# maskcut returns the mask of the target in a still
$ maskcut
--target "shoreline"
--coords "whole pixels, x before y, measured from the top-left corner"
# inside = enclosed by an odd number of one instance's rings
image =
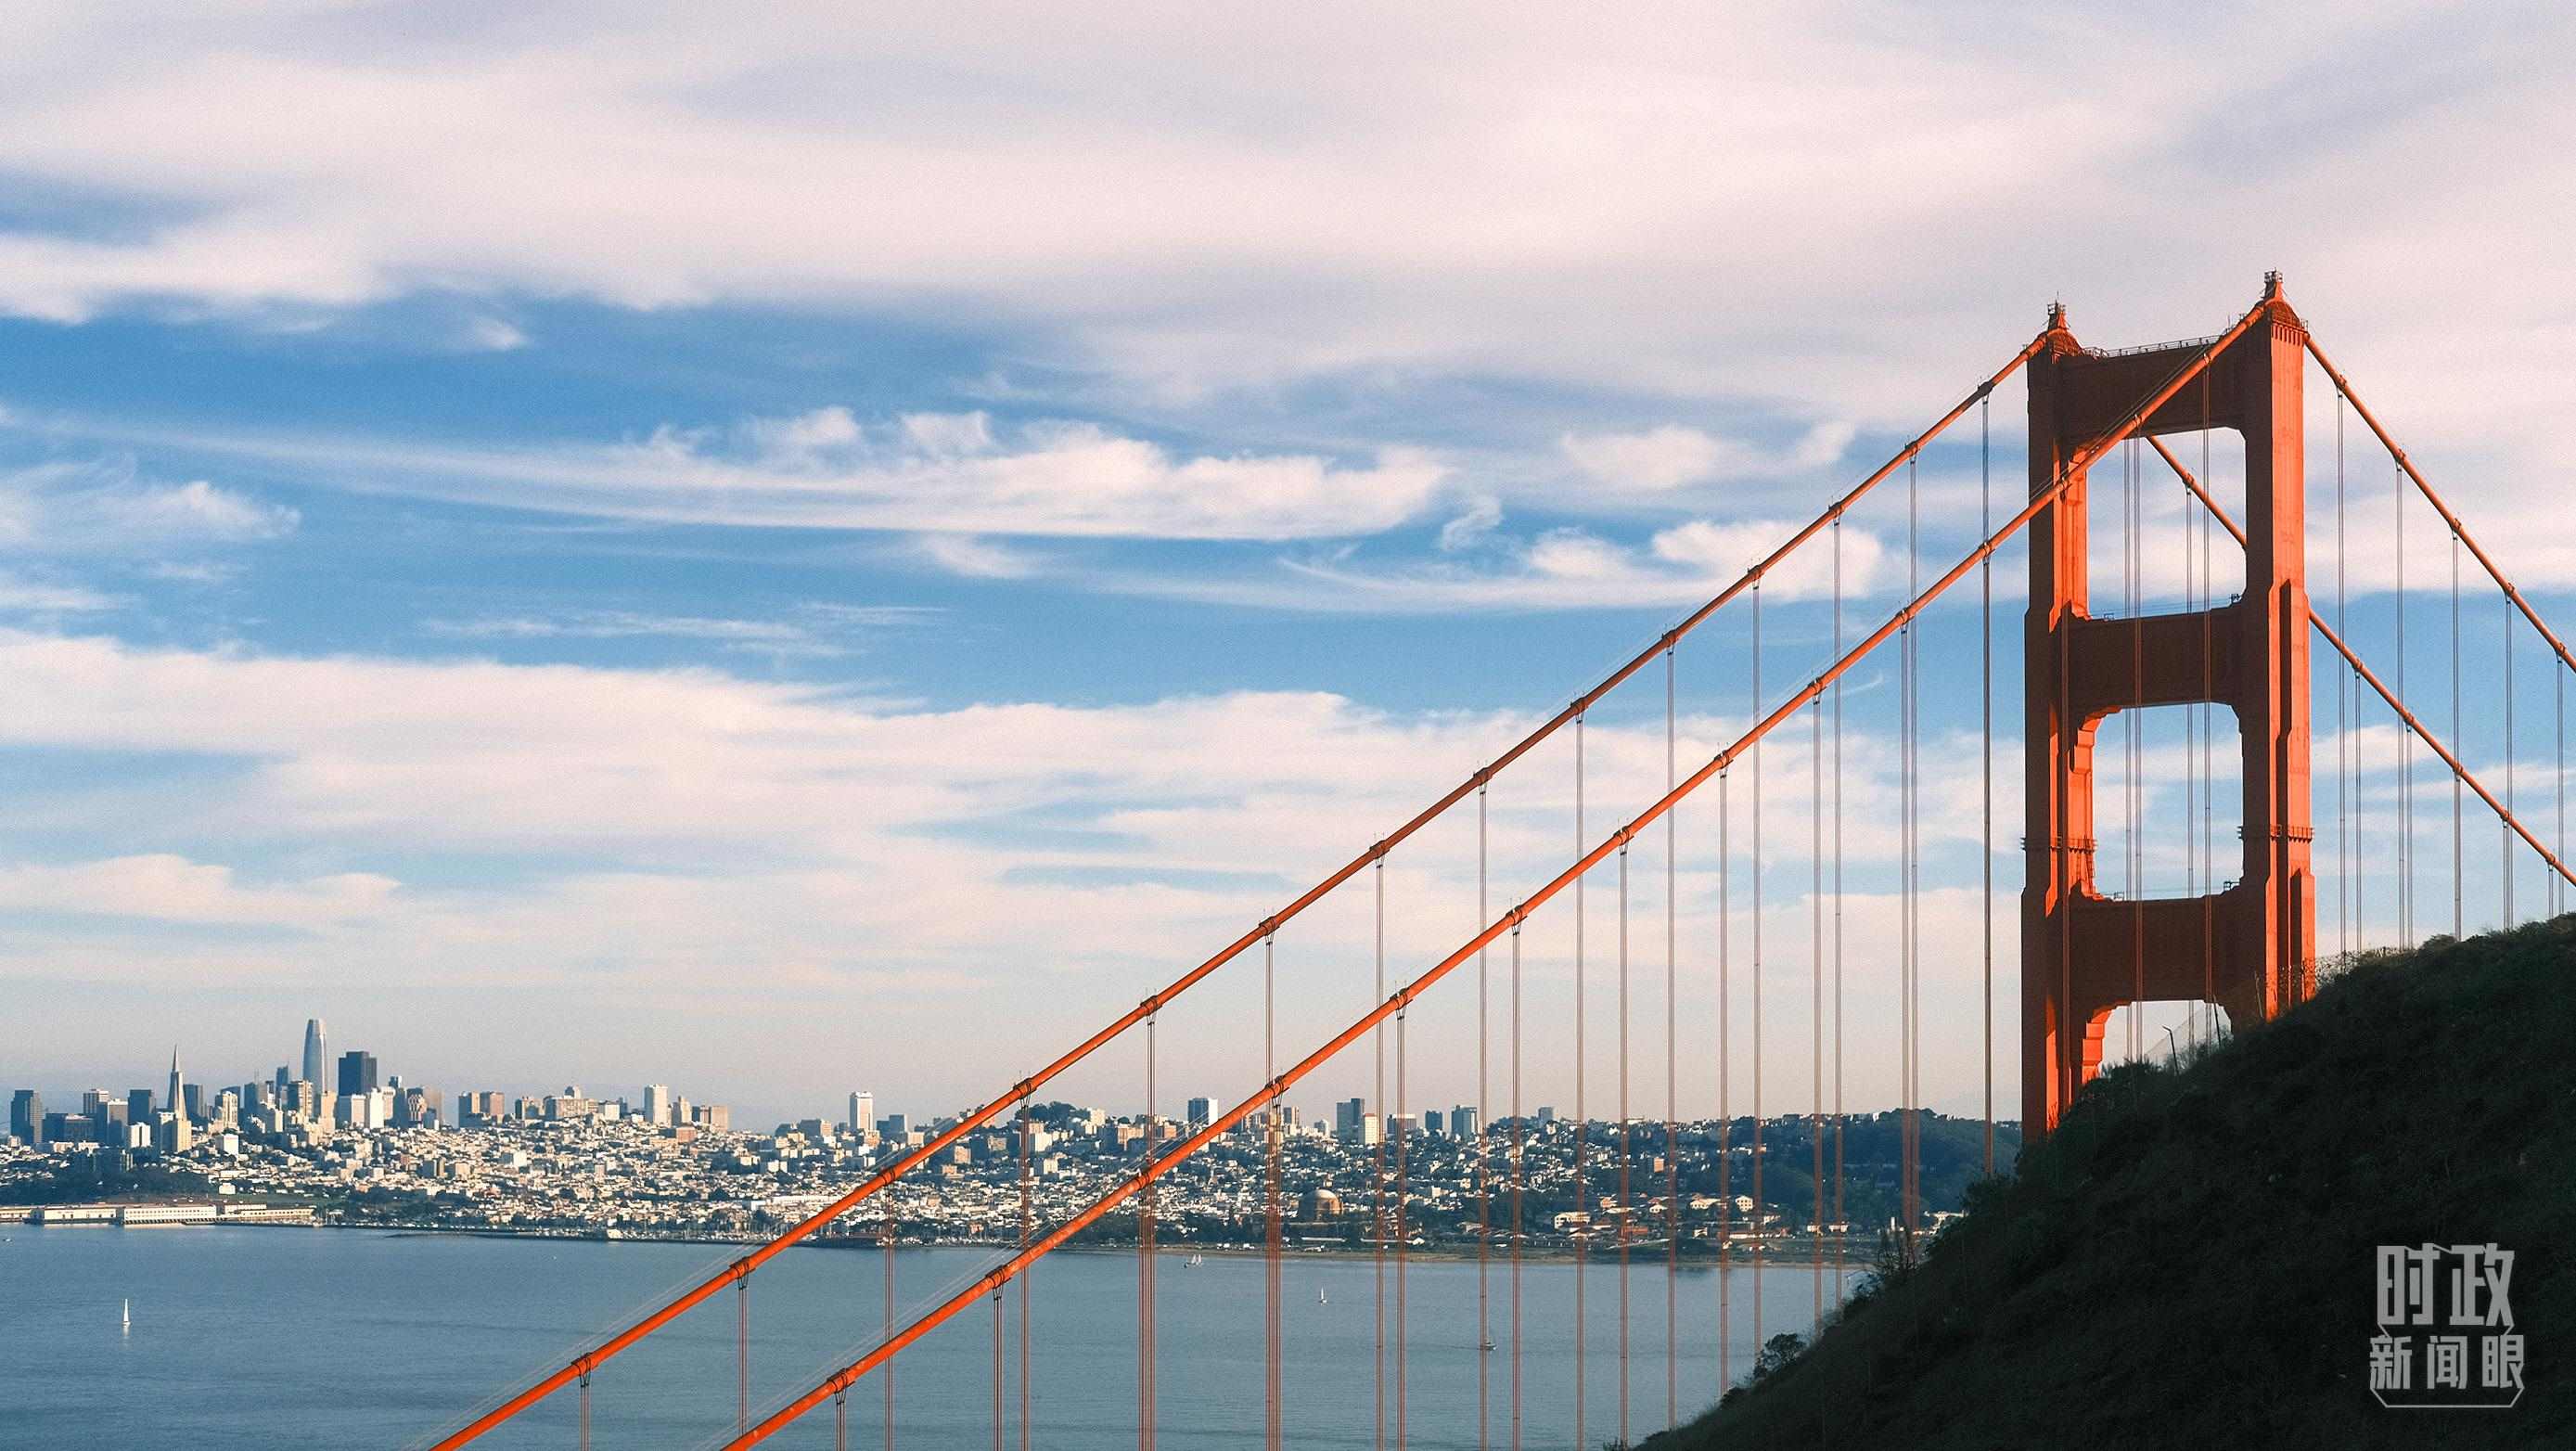
[[[366,1223],[315,1219],[310,1221],[240,1220],[129,1226],[107,1225],[16,1225],[12,1230],[250,1228],[288,1230],[363,1230],[395,1237],[446,1236],[601,1244],[675,1244],[753,1248],[770,1242],[770,1238],[618,1233],[613,1238],[599,1230],[526,1230],[477,1226]],[[1729,1268],[1835,1269],[1833,1259],[1812,1253],[1755,1255],[1739,1251],[1724,1261]],[[1263,1258],[1267,1250],[1257,1245],[1166,1244],[1157,1247],[1158,1257]],[[1377,1249],[1343,1245],[1282,1245],[1282,1261],[1301,1258],[1375,1261]],[[1385,1259],[1413,1262],[1476,1263],[1480,1257],[1472,1247],[1447,1245],[1386,1252]],[[1017,1249],[1015,1238],[899,1239],[896,1249]],[[875,1251],[884,1247],[875,1237],[845,1236],[799,1241],[797,1249]],[[1569,1246],[1525,1246],[1519,1257],[1522,1263],[1573,1263],[1579,1256]],[[1134,1242],[1064,1246],[1052,1254],[1133,1256],[1139,1247]],[[1630,1247],[1629,1265],[1651,1267],[1669,1261],[1660,1244]],[[1718,1255],[1696,1251],[1678,1257],[1680,1269],[1718,1268]],[[1845,1274],[1866,1273],[1871,1266],[1863,1255],[1846,1253],[1840,1266]],[[1619,1261],[1615,1246],[1580,1256],[1586,1261],[1614,1265]],[[1500,1247],[1485,1260],[1490,1264],[1507,1264],[1512,1256]]]

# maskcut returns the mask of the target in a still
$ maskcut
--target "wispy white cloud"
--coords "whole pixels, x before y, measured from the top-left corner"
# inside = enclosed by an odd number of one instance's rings
[[[1094,578],[1102,587],[1131,593],[1260,607],[1331,613],[1446,613],[1475,610],[1666,609],[1699,604],[1738,580],[1752,566],[1792,536],[1797,526],[1782,521],[1714,522],[1698,519],[1657,532],[1639,549],[1571,525],[1517,540],[1493,538],[1481,557],[1373,564],[1345,550],[1322,556],[1280,558],[1271,574],[1106,574]],[[1773,600],[1802,601],[1828,597],[1834,585],[1831,541],[1811,541],[1766,574],[1764,588]],[[1866,529],[1842,529],[1842,586],[1848,598],[1864,599],[1883,586],[1884,544]]]
[[[364,487],[470,503],[655,522],[972,535],[1267,540],[1343,537],[1376,533],[1415,519],[1441,496],[1449,469],[1427,450],[1389,446],[1361,465],[1310,454],[1177,454],[1161,445],[1078,422],[1040,421],[1002,435],[981,415],[908,414],[882,423],[865,423],[845,408],[830,407],[792,416],[750,419],[729,428],[660,427],[636,442],[479,446],[207,432],[173,435],[62,421],[53,425],[154,446],[182,446],[299,469],[326,480],[364,479]],[[210,512],[222,499],[190,498]]]
[[[270,540],[292,533],[301,521],[298,511],[200,480],[165,485],[139,477],[129,462],[109,460],[84,463],[47,463],[0,475],[0,550],[39,554],[148,552]]]
[[[2285,57],[2259,14],[2211,16],[2186,45],[2146,14],[2087,13],[2042,57],[1963,33],[1886,47],[1882,14],[1867,4],[1641,7],[1605,16],[1447,6],[995,21],[982,6],[854,19],[813,5],[742,17],[590,4],[553,11],[543,25],[460,25],[432,52],[402,49],[392,20],[350,14],[321,40],[301,11],[100,10],[24,27],[0,71],[0,168],[125,201],[142,220],[110,229],[22,227],[0,235],[0,308],[66,320],[127,306],[330,309],[432,288],[664,307],[711,301],[847,304],[1019,322],[1036,349],[1183,387],[1354,369],[1510,371],[1734,397],[1842,398],[1850,415],[1879,421],[1920,407],[1920,385],[2025,334],[2058,293],[2113,341],[2186,332],[2228,309],[2270,260],[2463,424],[2531,412],[2522,377],[2564,376],[2563,284],[2549,265],[2574,154],[2554,75],[2529,60],[2564,45],[2569,19],[2529,8],[2481,16],[2384,6],[2323,17]],[[2496,276],[2522,288],[2509,364],[2427,346],[2475,311]],[[2261,258],[2204,246],[2206,218],[2262,195]],[[2419,198],[2407,209],[2345,206],[2365,186]],[[971,53],[988,84],[955,85],[954,56]],[[2402,62],[2432,47],[2456,60],[2431,71]]]
[[[0,611],[40,615],[95,612],[116,608],[122,601],[84,586],[34,580],[6,570],[0,570]]]
[[[507,320],[487,315],[473,317],[464,328],[465,345],[474,351],[497,352],[513,351],[527,346],[530,339],[522,329]]]
[[[797,610],[791,618],[757,619],[676,615],[627,610],[575,609],[549,614],[500,615],[427,622],[422,628],[430,635],[467,640],[595,640],[651,638],[703,642],[724,648],[771,655],[826,656],[850,653],[857,632],[912,624],[937,612],[927,607],[815,606]]]
[[[1769,449],[1688,426],[1670,424],[1634,433],[1566,434],[1560,440],[1561,452],[1591,479],[1612,489],[1662,494],[1692,485],[1739,479],[1754,475],[1810,472],[1838,462],[1857,431],[1848,421],[1817,424],[1785,449]]]
[[[317,929],[376,915],[388,904],[399,883],[371,873],[342,873],[304,880],[256,884],[239,882],[233,869],[164,852],[68,864],[0,864],[0,912],[105,916],[201,925]]]
[[[917,554],[945,572],[972,579],[1003,580],[1029,578],[1045,569],[1045,560],[1035,552],[970,535],[925,534],[911,542]]]

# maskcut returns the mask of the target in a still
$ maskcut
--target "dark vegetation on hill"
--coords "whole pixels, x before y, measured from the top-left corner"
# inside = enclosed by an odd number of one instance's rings
[[[2335,972],[2305,1007],[2174,1066],[2123,1067],[2090,1087],[2054,1136],[2023,1154],[2016,1175],[1976,1186],[1968,1213],[1912,1268],[1890,1265],[1811,1349],[1777,1363],[1696,1423],[1644,1443],[1658,1451],[1822,1447],[1989,1448],[2576,1446],[2576,950],[2576,916],[2504,933],[2361,957]],[[2376,1245],[2493,1243],[2516,1252],[2509,1299],[2528,1351],[2523,1400],[2514,1410],[2383,1410],[2367,1389]]]

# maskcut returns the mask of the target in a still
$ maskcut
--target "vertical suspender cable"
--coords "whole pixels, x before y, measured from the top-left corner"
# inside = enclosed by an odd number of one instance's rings
[[[2337,674],[2335,681],[2335,708],[2338,889],[2337,893],[2338,953],[2349,956],[2358,931],[2359,889],[2352,872],[2353,854],[2350,783],[2348,776],[2351,747],[2346,674]],[[2336,395],[2336,504],[2335,623],[2338,635],[2350,638],[2346,632],[2346,400],[2339,388]]]
[[[1281,1451],[1283,1435],[1282,1320],[1283,1283],[1282,1279],[1281,1112],[1275,1103],[1264,1109],[1265,1141],[1265,1451]],[[1264,1082],[1275,1079],[1275,933],[1266,933],[1263,942],[1264,1044]],[[1480,1297],[1482,1247],[1480,1242]],[[1482,814],[1482,794],[1480,789],[1479,809]]]
[[[890,1342],[896,1333],[895,1302],[896,1296],[895,1269],[897,1226],[892,1199],[890,1195],[882,1218],[880,1249],[883,1273],[884,1337]],[[896,1440],[894,1361],[889,1359],[881,1369],[883,1406],[882,1419],[885,1451],[894,1451]]]
[[[1911,1258],[1911,1192],[1913,1180],[1910,1053],[1912,1044],[1910,980],[1913,969],[1911,824],[1914,785],[1912,773],[1913,689],[1912,620],[1898,636],[1900,688],[1896,703],[1898,715],[1899,797],[1898,850],[1900,873],[1897,995],[1899,1014],[1898,1072],[1899,1078],[1898,1130],[1900,1155],[1899,1178],[1899,1225],[1907,1255]],[[1908,527],[1909,575],[1912,568],[1913,512],[1909,504]],[[1915,481],[1909,465],[1909,495]]]
[[[736,1279],[737,1307],[738,1435],[748,1429],[748,1275]]]
[[[2126,1015],[2129,1060],[2136,1063],[2142,1054],[2142,1023],[2144,999],[2143,814],[2141,715],[2136,707],[2125,711],[2127,756],[2124,774],[2126,825],[2126,873],[2132,931],[2132,996]],[[2125,446],[2126,476],[2124,480],[2123,583],[2131,646],[2130,699],[2134,702],[2143,697],[2142,552],[2139,538],[2141,518],[2137,441],[2133,437]]]
[[[1586,1083],[1587,1032],[1585,874],[1578,874],[1574,882],[1574,1141],[1572,1153],[1574,1204],[1574,1385],[1573,1408],[1575,1445],[1583,1445],[1586,1407],[1587,1330],[1586,1291],[1590,1195],[1586,1151],[1589,1135]],[[1579,714],[1575,721],[1575,847],[1578,860],[1588,849],[1585,840],[1585,718]]]
[[[590,1431],[591,1412],[590,1375],[586,1372],[579,1377],[578,1424],[578,1445],[581,1451],[589,1451],[591,1442]]]
[[[2214,830],[2215,775],[2213,754],[2216,723],[2214,700],[2216,680],[2214,529],[2203,519],[2200,536],[2199,569],[2203,598],[2201,655],[2204,663],[2202,701],[2198,706],[2201,833],[2199,852],[2203,876],[2201,957],[2204,977],[2201,1012],[2205,1041],[2216,1038],[2218,1008],[2215,1001],[2215,908],[2218,885]],[[2210,478],[2211,378],[2205,368],[2199,380],[2201,415],[2201,478]]]
[[[1386,1210],[1386,1133],[1388,1125],[1384,1031],[1382,1023],[1372,1029],[1372,1046],[1375,1056],[1375,1082],[1371,1106],[1378,1129],[1372,1149],[1371,1203],[1371,1238],[1374,1282],[1374,1337],[1373,1360],[1375,1396],[1374,1446],[1384,1451],[1387,1427],[1386,1370],[1386,1244],[1388,1225]],[[1384,859],[1382,855],[1371,864],[1375,895],[1374,956],[1375,973],[1373,1001],[1385,1001],[1385,908]]]
[[[1017,1276],[1017,1319],[1018,1438],[1020,1451],[1031,1451],[1031,1289],[1035,1266]],[[1030,1113],[1030,1098],[1024,1094],[1020,1102],[1019,1162],[1020,1178],[1020,1248],[1025,1249],[1034,1237],[1034,1189],[1033,1136],[1036,1125]]]
[[[2514,777],[2515,732],[2514,659],[2516,643],[2511,602],[2505,599],[2501,615],[2504,693],[2504,793],[2508,815],[2512,812],[2515,802]],[[2500,820],[2498,827],[2501,892],[2502,929],[2510,930],[2515,926],[2514,865],[2511,827]]]
[[[1820,698],[1811,708],[1810,791],[1811,1087],[1810,1145],[1811,1149],[1811,1271],[1814,1323],[1821,1327],[1824,1310],[1825,1262],[1822,1254],[1825,1234],[1824,1122],[1825,1100],[1824,1057],[1825,896],[1824,891],[1824,704]]]
[[[1521,1451],[1523,1394],[1522,1275],[1524,1228],[1524,1201],[1527,1179],[1527,1136],[1522,1093],[1522,922],[1516,918],[1511,929],[1511,1025],[1510,1084],[1513,1136],[1511,1155],[1513,1175],[1511,1207],[1510,1261],[1511,1279],[1510,1289],[1512,1354],[1510,1380],[1511,1417],[1510,1451]]]
[[[1480,948],[1478,957],[1477,1068],[1474,1133],[1469,1149],[1476,1163],[1478,1206],[1478,1321],[1480,1352],[1478,1358],[1478,1451],[1489,1449],[1490,1369],[1483,1351],[1492,1348],[1489,1287],[1491,1215],[1489,1064],[1489,950]],[[1487,784],[1480,782],[1477,793],[1477,821],[1478,837],[1477,922],[1488,922],[1488,861]],[[1453,1120],[1452,1135],[1460,1131]]]
[[[2413,923],[2414,849],[2412,739],[2402,725],[2398,735],[2400,757],[2399,847],[2397,857],[2400,879],[2399,890],[2400,946],[2411,948],[2414,944]],[[2395,631],[2394,690],[2399,699],[2405,699],[2406,620],[2405,603],[2405,484],[2401,472],[2392,467],[2392,500],[2395,528]]]
[[[1982,979],[1981,1020],[1984,1104],[1983,1169],[1990,1178],[1995,1170],[1994,1059],[1993,1036],[1994,942],[1993,621],[1992,556],[1980,562],[1981,837],[1982,887]],[[1990,398],[1980,399],[1980,537],[1992,537]]]
[[[1733,931],[1731,904],[1732,868],[1730,770],[1723,767],[1719,774],[1719,1014],[1718,1071],[1719,1093],[1719,1394],[1731,1384],[1731,1241],[1733,1232],[1731,1074],[1731,947]]]
[[[2465,751],[2466,745],[2462,732],[2461,689],[2461,652],[2460,539],[2456,529],[2451,534],[2451,648],[2450,652],[2451,706],[2450,739],[2455,749]],[[2458,776],[2454,772],[2451,785],[2452,809],[2453,939],[2464,937],[2464,793]]]
[[[1631,1260],[1629,1228],[1634,1219],[1631,1158],[1629,1036],[1630,1032],[1629,845],[1623,842],[1618,853],[1618,1010],[1619,1213],[1615,1221],[1618,1244],[1619,1377],[1618,1440],[1624,1446],[1630,1439],[1631,1296],[1630,1291]]]
[[[1410,1140],[1408,1082],[1408,1006],[1396,1014],[1397,1085],[1392,1124],[1396,1176],[1392,1207],[1396,1267],[1395,1334],[1395,1443],[1398,1451],[1406,1451],[1408,1428],[1409,1382],[1408,1295],[1409,1224],[1406,1218]]]
[[[1766,1252],[1767,1203],[1764,1193],[1764,1154],[1763,1083],[1764,934],[1763,749],[1757,739],[1750,756],[1751,893],[1752,1179],[1754,1257],[1752,1321],[1753,1342],[1757,1356],[1763,1342],[1764,1278],[1762,1268]],[[1763,592],[1758,581],[1751,594],[1751,717],[1760,718],[1762,711],[1761,665],[1762,645],[1761,607]]]
[[[845,1388],[834,1395],[834,1451],[847,1451],[847,1392]]]
[[[2183,715],[2185,725],[2183,838],[2186,898],[2197,898],[2205,891],[2196,837],[2192,829],[2199,807],[2198,744],[2203,705],[2195,703],[2184,706]],[[2202,512],[2193,506],[2188,482],[2184,484],[2183,523],[2184,608],[2188,614],[2198,614],[2205,608],[2204,585],[2198,566],[2200,532],[2203,526]],[[2195,1003],[2190,1012],[2188,1031],[2194,1042],[2205,1022],[2205,1006]],[[2207,438],[2204,419],[2202,481],[2208,480],[2206,460]]]
[[[1667,1322],[1667,1427],[1678,1426],[1678,1279],[1680,1199],[1679,1186],[1677,1063],[1677,811],[1667,813],[1666,890],[1666,1065],[1667,1071],[1666,1158]],[[1674,649],[1667,647],[1667,796],[1677,780],[1676,661]]]
[[[1157,1194],[1155,1181],[1147,1180],[1140,1198],[1139,1227],[1139,1451],[1154,1451],[1157,1416],[1156,1355],[1154,1336]],[[1149,1013],[1145,1022],[1145,1067],[1144,1162],[1150,1165],[1154,1158],[1159,1131],[1156,1113],[1156,1078],[1158,1013]]]
[[[1004,1451],[1005,1438],[1004,1295],[1002,1286],[996,1286],[992,1295],[992,1371],[991,1382],[992,1442],[994,1451]]]
[[[1845,1208],[1845,1117],[1843,1095],[1843,936],[1844,896],[1843,871],[1842,686],[1838,679],[1832,689],[1833,820],[1832,824],[1833,880],[1833,1101],[1834,1127],[1833,1217],[1839,1228],[1832,1243],[1835,1301],[1840,1304],[1844,1290],[1844,1243],[1849,1229]],[[1835,658],[1840,659],[1843,649],[1842,608],[1843,590],[1842,522],[1837,518],[1832,530],[1832,634]]]

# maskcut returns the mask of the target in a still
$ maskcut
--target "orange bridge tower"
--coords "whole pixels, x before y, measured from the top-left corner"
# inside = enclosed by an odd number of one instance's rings
[[[2031,588],[2026,622],[2026,886],[2023,898],[2023,1125],[2027,1137],[2050,1131],[2099,1064],[2108,1015],[2134,1000],[2215,1001],[2237,1024],[2265,1020],[2311,991],[2316,894],[2311,869],[2309,675],[2302,397],[2306,329],[2272,275],[2254,323],[2143,423],[2143,436],[2229,428],[2243,436],[2247,543],[2243,595],[2211,610],[2101,619],[2088,610],[2088,485],[2082,475],[2030,525]],[[2243,867],[2235,883],[2205,896],[2141,901],[2109,900],[2097,890],[2093,754],[2099,725],[2118,710],[2208,701],[2232,709],[2238,727],[2243,789]],[[2107,436],[2207,347],[2203,341],[2107,354],[2081,348],[2056,309],[2046,344],[2029,366],[2029,467],[2033,496],[2053,485],[2078,450]]]

